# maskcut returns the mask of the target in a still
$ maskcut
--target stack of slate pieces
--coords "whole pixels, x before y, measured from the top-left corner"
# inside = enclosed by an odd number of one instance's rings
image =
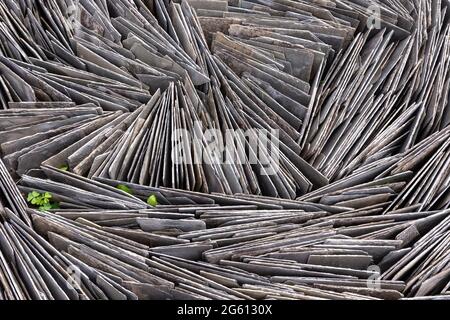
[[[338,0],[319,1],[299,0],[43,0],[17,1],[0,1],[0,300],[192,299],[369,300],[450,299],[450,30],[450,2],[440,0]],[[212,143],[222,142],[219,148],[211,148]]]
[[[80,287],[70,291],[65,287],[60,287],[67,297],[79,299],[369,299],[400,299],[428,294],[445,295],[448,290],[445,284],[446,242],[445,229],[448,225],[450,211],[429,211],[380,214],[379,210],[361,210],[296,201],[237,195],[232,198],[218,194],[209,195],[195,192],[128,184],[130,194],[110,187],[117,181],[106,180],[93,186],[69,179],[70,173],[63,173],[68,176],[65,185],[71,192],[53,188],[59,185],[57,177],[50,182],[25,175],[20,190],[25,191],[39,185],[50,191],[58,199],[63,192],[65,203],[78,203],[77,207],[54,210],[50,213],[29,210],[34,229],[30,228],[7,209],[4,213],[5,226],[11,225],[18,234],[25,233],[31,250],[42,249],[46,256],[32,256],[31,263],[54,264],[54,268],[34,271],[41,276],[51,271],[62,277],[75,270],[82,281]],[[45,278],[43,282],[51,288],[42,298],[62,298]],[[144,199],[155,194],[161,204],[154,207],[145,204]],[[29,286],[21,289],[34,298],[37,294]],[[119,208],[119,202],[129,209]]]
[[[241,79],[220,55],[209,51],[193,9],[186,3],[171,3],[162,17],[153,15],[141,1],[126,6],[127,1],[111,4],[107,9],[93,1],[81,1],[76,8],[79,15],[72,24],[61,30],[52,28],[27,35],[30,39],[40,34],[56,34],[49,43],[35,43],[43,52],[43,56],[23,46],[19,56],[7,51],[0,58],[4,88],[4,115],[9,123],[0,127],[2,134],[2,152],[11,171],[20,175],[45,163],[57,166],[67,165],[72,172],[88,177],[98,176],[155,186],[173,187],[196,191],[209,192],[258,194],[293,199],[298,195],[327,184],[328,180],[299,156],[301,149],[298,143],[310,97],[313,62],[317,70],[325,59],[323,54],[314,63],[311,52],[307,61],[294,63],[295,74],[281,77],[281,73],[266,67],[256,73],[247,68],[245,79]],[[213,130],[228,152],[223,156],[220,150],[209,154],[207,132]],[[269,145],[251,145],[243,134],[253,129],[269,137]],[[41,9],[37,4],[36,10],[28,10],[20,23],[26,24],[46,18],[39,15]],[[216,160],[237,154],[243,154],[242,158],[228,165]],[[227,140],[226,133],[231,130],[243,131],[236,141]],[[188,132],[195,140],[177,142],[180,132]],[[181,153],[186,158],[181,166],[169,156]],[[270,95],[272,85],[285,93],[278,94],[278,100]],[[46,12],[55,20],[63,18],[55,11]],[[11,34],[20,34],[16,24],[10,24]],[[88,18],[93,11],[98,24],[102,24],[101,28]],[[18,135],[14,130],[19,123],[24,127]],[[165,29],[158,25],[164,20],[169,24]],[[32,117],[29,123],[22,123],[24,117]],[[253,162],[259,151],[265,155]],[[17,114],[17,123],[8,118]],[[94,109],[99,113],[96,118],[91,116]],[[5,20],[20,17],[9,17],[5,12]],[[18,144],[27,143],[18,151]],[[286,90],[284,81],[291,84]],[[47,115],[46,128],[42,123]],[[65,114],[66,109],[76,113]],[[306,71],[309,75],[300,79]],[[163,6],[158,1],[154,6]],[[264,64],[272,60],[263,59]],[[59,117],[70,116],[70,120]]]

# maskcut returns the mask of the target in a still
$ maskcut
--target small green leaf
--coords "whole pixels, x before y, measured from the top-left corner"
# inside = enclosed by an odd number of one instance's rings
[[[43,205],[38,208],[40,212],[41,211],[47,211],[52,209],[52,205],[50,204],[46,204],[44,205]]]
[[[27,201],[29,202],[36,198],[37,198],[41,195],[38,192],[34,191],[33,191],[29,193],[27,197]]]
[[[38,210],[45,211],[52,209],[53,204],[51,200],[53,197],[51,193],[50,192],[46,192],[42,194],[36,191],[33,191],[27,195],[27,201],[33,205],[34,206],[38,207]]]
[[[63,165],[58,168],[63,171],[68,171],[68,169],[69,169],[67,165]]]
[[[157,197],[154,195],[150,195],[147,200],[147,204],[149,204],[149,205],[154,207],[158,205]]]
[[[119,184],[116,188],[125,192],[129,194],[132,194],[132,190],[127,186],[125,185]]]

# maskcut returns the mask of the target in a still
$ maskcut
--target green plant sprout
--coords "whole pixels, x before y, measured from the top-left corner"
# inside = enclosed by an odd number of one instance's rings
[[[58,168],[63,171],[68,171],[69,167],[66,165],[62,165]]]
[[[131,195],[132,194],[133,194],[132,190],[127,186],[122,184],[119,184],[116,188],[125,192]]]
[[[47,211],[53,209],[58,209],[59,207],[59,203],[53,201],[52,198],[53,198],[52,194],[48,192],[42,193],[40,193],[36,191],[33,191],[28,194],[27,198],[27,202],[38,208],[39,211]]]
[[[149,204],[149,205],[154,207],[158,205],[157,197],[154,195],[150,195],[147,200],[147,204]]]

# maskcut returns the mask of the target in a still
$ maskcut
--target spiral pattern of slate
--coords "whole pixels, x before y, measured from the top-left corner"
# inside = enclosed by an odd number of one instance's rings
[[[380,299],[450,299],[450,0],[0,0],[0,300],[195,299],[365,300]],[[221,142],[222,149],[211,148],[211,142]]]

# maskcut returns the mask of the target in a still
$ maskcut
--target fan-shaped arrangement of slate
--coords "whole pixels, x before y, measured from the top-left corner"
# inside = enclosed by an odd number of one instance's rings
[[[365,1],[253,0],[2,0],[0,10],[0,299],[339,299],[450,299],[450,20],[450,3],[446,0],[369,0]],[[40,211],[28,198],[31,193],[47,194],[56,206]],[[209,148],[212,141],[223,141],[223,150]],[[239,153],[239,161],[224,161]],[[229,131],[235,132],[233,139],[226,139]]]

